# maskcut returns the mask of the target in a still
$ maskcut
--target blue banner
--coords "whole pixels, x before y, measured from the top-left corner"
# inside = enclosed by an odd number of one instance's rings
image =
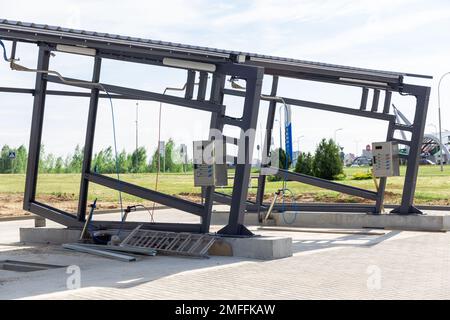
[[[286,124],[285,131],[285,147],[286,153],[290,160],[292,161],[293,160],[293,156],[292,137],[292,127],[290,122]]]

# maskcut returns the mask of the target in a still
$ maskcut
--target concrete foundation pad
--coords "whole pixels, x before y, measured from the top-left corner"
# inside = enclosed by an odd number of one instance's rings
[[[407,215],[387,214],[377,215],[361,213],[334,213],[312,212],[289,212],[281,213],[277,212],[272,214],[276,226],[284,226],[312,228],[316,227],[323,228],[378,228],[399,230],[420,231],[446,231],[450,230],[450,215],[440,214],[442,215]]]
[[[292,239],[288,237],[270,237],[254,236],[256,237],[242,238],[222,237],[216,241],[210,250],[210,255],[229,256],[242,257],[267,260],[283,258],[292,256]],[[20,228],[20,242],[30,244],[34,243],[39,244],[47,244],[60,245],[60,244],[77,242],[82,231],[63,228]]]
[[[64,228],[20,228],[20,242],[25,243],[50,244],[59,245],[57,244],[70,243],[77,242],[81,234],[81,230],[75,230]]]
[[[224,247],[224,244],[228,245],[231,249],[232,255],[236,257],[241,257],[265,260],[270,260],[284,258],[292,256],[292,238],[286,237],[278,237],[256,236],[255,237],[241,238],[223,237],[216,241],[216,242],[210,250],[210,252],[213,256],[217,246]]]

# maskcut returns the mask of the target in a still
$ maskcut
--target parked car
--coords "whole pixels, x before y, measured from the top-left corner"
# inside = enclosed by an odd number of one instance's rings
[[[367,166],[371,166],[372,164],[372,159],[367,157],[361,156],[363,157],[357,157],[353,162],[351,166],[354,167]]]
[[[422,158],[421,160],[420,158],[419,165],[434,165],[436,164],[432,161],[428,159],[424,158]]]

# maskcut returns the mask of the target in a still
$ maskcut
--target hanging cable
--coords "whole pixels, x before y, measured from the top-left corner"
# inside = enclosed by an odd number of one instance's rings
[[[162,106],[163,102],[160,102],[158,121],[158,142],[157,163],[157,170],[155,182],[155,191],[158,191],[159,175],[161,166],[160,163],[161,156],[161,152],[159,144],[161,140],[161,130]],[[165,95],[167,91],[183,91],[186,89],[187,83],[185,83],[184,86],[179,88],[175,87],[166,87],[163,92],[163,95]],[[156,204],[157,203],[153,202],[152,207],[151,216],[153,221],[153,217]],[[165,158],[165,153],[164,156]]]
[[[4,57],[10,64],[10,69],[17,71],[37,73],[52,74],[57,76],[64,84],[77,86],[80,85],[84,85],[104,91],[107,95],[109,100],[111,112],[112,120],[113,138],[114,142],[115,160],[116,173],[117,177],[117,181],[120,182],[120,174],[117,145],[116,132],[115,123],[114,108],[111,96],[104,86],[100,83],[85,81],[76,81],[66,80],[59,72],[52,70],[45,70],[33,69],[25,67],[16,63],[14,59],[7,59],[3,43],[0,43],[4,49]],[[123,206],[122,193],[119,189],[119,201],[121,212],[121,219],[123,219]],[[119,231],[120,234],[120,228]]]
[[[3,42],[3,41],[0,40],[0,44],[3,49],[3,57],[6,62],[10,62],[10,58],[9,60],[6,53],[6,48]]]
[[[285,162],[284,164],[286,172],[284,174],[283,179],[282,190],[283,190],[281,194],[282,198],[282,206],[281,210],[284,211],[285,199],[284,194],[286,189],[287,190],[291,193],[292,197],[293,195],[292,191],[287,188],[287,173],[289,161],[288,156],[286,151],[285,153]],[[283,97],[275,96],[260,95],[262,96],[260,97],[269,100],[274,100],[280,102],[284,105],[285,111],[285,115],[287,115],[289,106],[288,105],[285,101]],[[280,155],[282,147],[280,144]],[[280,117],[280,124],[281,122],[281,115]],[[286,131],[286,126],[285,129]]]

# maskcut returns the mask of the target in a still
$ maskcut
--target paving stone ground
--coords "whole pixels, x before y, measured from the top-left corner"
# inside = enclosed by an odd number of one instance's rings
[[[295,254],[290,258],[268,261],[262,261],[232,257],[215,257],[205,260],[163,256],[150,257],[134,263],[127,263],[66,251],[57,246],[26,247],[15,244],[17,237],[13,229],[31,222],[20,221],[0,224],[0,260],[11,259],[79,266],[81,271],[81,288],[68,290],[66,269],[17,274],[16,272],[0,271],[0,298],[7,299],[450,299],[450,233],[438,233],[368,230],[377,235],[335,233],[327,232],[288,232],[260,230],[255,231],[264,235],[283,235],[293,237]]]

